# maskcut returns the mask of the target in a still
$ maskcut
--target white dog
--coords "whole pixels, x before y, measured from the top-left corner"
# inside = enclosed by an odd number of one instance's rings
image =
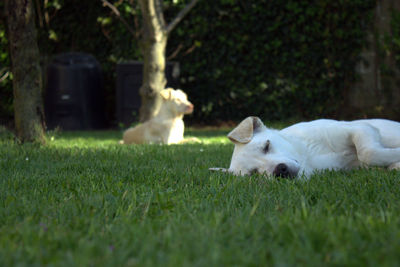
[[[160,91],[162,102],[159,112],[150,120],[138,125],[137,126],[126,130],[123,135],[123,144],[141,144],[145,143],[168,144],[173,144],[182,143],[184,140],[184,125],[183,118],[184,114],[189,114],[193,112],[194,107],[192,103],[188,101],[187,96],[182,90],[175,90],[171,88]]]
[[[400,169],[400,123],[388,120],[376,119],[349,121],[339,121],[324,119],[299,123],[281,130],[268,129],[258,117],[248,117],[229,133],[228,137],[235,145],[229,169],[219,168],[209,168],[213,170],[231,172],[237,175],[245,175],[257,173],[290,178],[299,177],[308,178],[314,171],[329,169],[333,170],[348,169],[364,166],[382,166],[391,169]]]

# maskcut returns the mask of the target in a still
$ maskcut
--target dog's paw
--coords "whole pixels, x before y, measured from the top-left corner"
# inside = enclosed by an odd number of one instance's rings
[[[208,169],[211,171],[224,172],[229,172],[229,169],[216,167],[213,167]]]

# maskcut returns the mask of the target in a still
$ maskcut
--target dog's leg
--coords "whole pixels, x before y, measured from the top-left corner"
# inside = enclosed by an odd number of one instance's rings
[[[387,148],[382,146],[381,141],[381,137],[378,130],[372,127],[363,126],[355,129],[352,135],[352,140],[355,146],[357,154],[359,161],[365,164],[375,166],[397,166],[394,164],[400,163],[400,147],[396,148]]]
[[[388,167],[388,170],[400,170],[400,162],[397,162],[392,164]]]

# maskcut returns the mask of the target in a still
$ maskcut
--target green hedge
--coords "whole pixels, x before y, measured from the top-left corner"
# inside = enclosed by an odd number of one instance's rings
[[[170,36],[166,56],[172,55],[180,47],[179,54],[172,60],[181,62],[181,85],[195,105],[195,113],[187,119],[193,122],[210,122],[241,119],[249,115],[257,115],[267,120],[277,120],[295,118],[311,118],[325,116],[338,116],[337,111],[342,104],[347,89],[356,79],[354,68],[365,42],[366,30],[370,25],[375,0],[321,0],[317,1],[281,0],[261,0],[253,1],[231,0],[201,0]],[[137,41],[125,27],[100,1],[60,0],[49,0],[47,6],[41,7],[43,26],[39,27],[40,47],[44,60],[44,65],[51,60],[52,55],[68,51],[81,51],[91,53],[99,60],[104,70],[107,94],[107,108],[109,122],[115,122],[115,67],[117,62],[130,59],[141,59]],[[131,6],[128,0],[115,1],[122,15],[136,31],[139,11],[137,6]],[[167,0],[165,16],[167,21],[188,1]],[[10,63],[4,58],[6,41],[1,38],[2,28],[0,23],[0,63]],[[1,97],[11,92],[3,86],[0,92],[0,107],[11,100]],[[50,20],[46,24],[44,12],[49,14]]]
[[[366,30],[369,26],[375,1],[367,0],[345,0],[333,1],[329,0],[309,1],[288,0],[280,1],[260,0],[256,1],[224,0],[217,1],[203,0],[192,12],[189,19],[182,22],[168,45],[171,48],[184,41],[187,47],[193,44],[198,45],[194,52],[178,60],[182,63],[182,76],[185,81],[182,87],[186,89],[197,106],[195,120],[232,119],[237,120],[249,115],[258,115],[265,119],[277,120],[295,117],[304,118],[311,118],[323,116],[338,116],[337,110],[341,105],[347,89],[356,78],[354,68],[361,50],[365,43]]]

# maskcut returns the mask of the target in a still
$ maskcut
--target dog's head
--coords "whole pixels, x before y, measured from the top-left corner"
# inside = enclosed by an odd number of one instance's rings
[[[235,145],[234,151],[229,169],[215,168],[210,169],[229,172],[239,175],[250,175],[256,173],[265,174],[269,176],[275,176],[285,178],[293,178],[297,176],[300,170],[300,165],[298,160],[299,156],[294,146],[283,136],[276,130],[267,128],[258,117],[249,117],[244,120],[234,129],[227,136]]]
[[[193,104],[189,101],[188,100],[186,93],[179,89],[175,90],[171,88],[163,89],[160,93],[163,100],[163,105],[166,105],[168,110],[169,111],[177,115],[184,114],[189,114],[193,112],[194,108]]]

